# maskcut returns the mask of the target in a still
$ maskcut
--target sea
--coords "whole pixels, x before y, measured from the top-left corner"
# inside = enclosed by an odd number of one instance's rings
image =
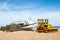
[[[60,28],[60,26],[53,26],[53,28]]]

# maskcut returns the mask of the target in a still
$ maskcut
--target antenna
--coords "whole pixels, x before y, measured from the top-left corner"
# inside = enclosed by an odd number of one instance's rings
[[[30,20],[32,20],[30,16],[29,15]]]

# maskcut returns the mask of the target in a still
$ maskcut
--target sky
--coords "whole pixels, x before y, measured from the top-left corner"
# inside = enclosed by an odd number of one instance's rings
[[[54,26],[60,26],[60,17],[59,19],[60,15],[60,0],[0,0],[0,26],[2,26],[8,24],[12,22],[21,21],[26,21],[24,20],[31,21],[29,17],[31,17],[31,19],[35,22],[36,22],[38,18],[48,18],[49,19],[49,23],[53,25]]]

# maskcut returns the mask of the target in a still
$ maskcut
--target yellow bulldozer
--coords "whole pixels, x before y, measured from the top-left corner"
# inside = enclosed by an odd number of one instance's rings
[[[37,31],[40,32],[45,32],[46,33],[50,31],[58,31],[58,29],[52,27],[52,24],[48,24],[48,19],[38,19],[38,24]]]

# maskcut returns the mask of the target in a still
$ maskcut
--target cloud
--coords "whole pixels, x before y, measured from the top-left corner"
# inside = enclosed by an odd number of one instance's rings
[[[49,19],[49,23],[52,23],[54,25],[60,25],[59,20],[60,22],[59,16],[60,18],[60,12],[52,11],[47,11],[46,9],[42,8],[38,8],[37,5],[25,5],[27,6],[22,5],[24,6],[18,5],[9,4],[8,1],[3,2],[5,3],[0,4],[0,25],[4,25],[8,24],[12,22],[24,20],[23,21],[25,20],[30,21],[29,15],[31,17],[33,21],[37,21],[38,18],[48,18]],[[33,10],[33,8],[34,8],[34,9]],[[22,11],[22,9],[23,9],[23,10]],[[7,10],[7,11],[6,12],[6,10]],[[14,10],[14,11],[13,12],[13,10]]]
[[[8,4],[8,1],[10,0],[4,0],[6,1],[2,0],[4,1],[0,2],[0,11],[9,11],[10,10],[9,5],[11,4]]]
[[[7,0],[1,3],[0,4],[0,11],[18,11],[25,10],[29,10],[34,8],[34,10],[37,6],[34,4],[30,4],[28,3],[29,4],[22,3],[26,5],[19,4],[21,5],[17,5],[13,3],[15,2],[11,3],[8,3],[11,1],[9,0]]]
[[[1,19],[0,24],[4,24],[4,25],[8,24],[12,22],[19,21],[23,21],[21,20],[26,21],[24,20],[29,21],[31,21],[29,17],[29,15],[32,19],[32,20],[36,22],[38,18],[48,18],[49,19],[49,23],[51,23],[53,25],[59,25],[60,23],[59,22],[60,18],[59,20],[60,14],[60,12],[47,12],[44,14],[37,14],[39,15],[33,14],[35,13],[30,10],[25,10],[20,12],[16,11],[15,13],[15,11],[5,12],[1,12],[0,15],[0,21]],[[39,11],[39,13],[40,13],[40,12]],[[17,15],[17,13],[18,13],[18,14]]]

